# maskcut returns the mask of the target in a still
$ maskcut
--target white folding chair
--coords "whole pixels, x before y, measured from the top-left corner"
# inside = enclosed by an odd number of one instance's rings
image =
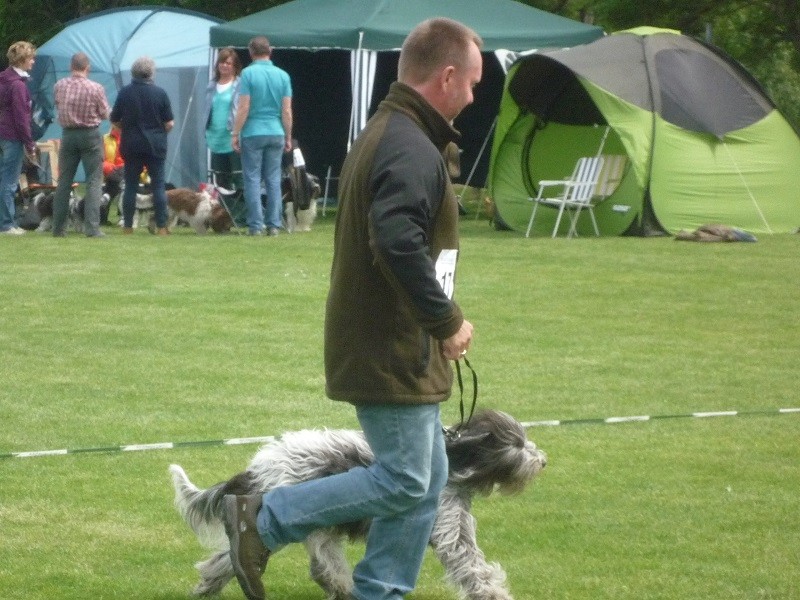
[[[581,210],[588,210],[596,236],[600,236],[593,210],[592,200],[604,160],[602,156],[579,158],[572,174],[569,178],[561,180],[545,180],[539,181],[539,190],[536,198],[529,198],[533,203],[533,209],[526,233],[526,238],[530,235],[539,205],[544,205],[557,208],[558,212],[552,234],[554,239],[557,235],[561,220],[564,212],[568,211],[570,218],[570,226],[566,237],[570,238],[576,235],[576,226]],[[561,191],[558,195],[549,197],[543,196],[545,188],[561,187]]]
[[[619,155],[605,154],[602,157],[604,161],[593,196],[595,202],[606,199],[615,192],[624,177],[627,163],[627,156],[623,154]]]

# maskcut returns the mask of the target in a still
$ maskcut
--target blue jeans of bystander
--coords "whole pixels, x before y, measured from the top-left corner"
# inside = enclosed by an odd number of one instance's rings
[[[21,171],[24,153],[24,148],[22,142],[0,138],[0,232],[16,227],[15,218],[15,196]]]
[[[284,142],[284,136],[250,136],[241,139],[241,157],[248,230],[252,233],[261,232],[266,227],[279,229],[282,225],[281,170]],[[261,202],[261,186],[264,181],[267,201],[265,216]]]

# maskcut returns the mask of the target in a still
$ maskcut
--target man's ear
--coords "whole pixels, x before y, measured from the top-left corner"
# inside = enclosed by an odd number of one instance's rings
[[[455,70],[456,70],[454,66],[450,65],[442,69],[440,76],[440,80],[443,86],[448,85],[452,80],[455,74]]]

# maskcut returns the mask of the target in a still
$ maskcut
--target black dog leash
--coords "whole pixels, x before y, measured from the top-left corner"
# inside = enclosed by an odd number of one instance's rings
[[[460,413],[460,422],[456,427],[452,428],[443,427],[443,431],[446,438],[451,441],[459,438],[461,430],[471,421],[476,407],[478,392],[478,379],[477,374],[464,354],[455,361],[456,372],[460,395],[459,409]],[[471,371],[472,377],[473,396],[469,414],[465,422],[464,387],[462,373],[460,364],[460,360],[464,360],[464,365]]]

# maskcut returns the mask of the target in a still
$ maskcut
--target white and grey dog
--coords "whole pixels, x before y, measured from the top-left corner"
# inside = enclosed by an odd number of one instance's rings
[[[306,172],[304,168],[300,169],[289,167],[282,178],[281,184],[284,222],[287,232],[309,232],[317,214],[317,200],[321,194],[321,186],[317,177]]]
[[[475,494],[487,495],[495,490],[507,494],[520,492],[546,466],[546,455],[527,439],[523,426],[505,412],[487,410],[476,414],[455,438],[448,438],[446,445],[449,462],[449,479],[441,498],[430,544],[445,569],[447,579],[467,600],[513,600],[505,584],[506,575],[498,563],[488,563],[476,540],[476,520],[469,511]],[[263,493],[273,488],[322,477],[370,464],[374,458],[361,432],[346,430],[304,430],[286,434],[261,448],[252,460],[246,471],[204,490],[194,486],[180,465],[169,466],[176,494],[175,504],[184,519],[205,544],[216,549],[210,557],[196,565],[200,572],[200,580],[193,593],[199,596],[215,595],[234,577],[228,546],[221,519],[224,495]],[[316,531],[303,542],[310,557],[310,576],[326,593],[329,600],[347,600],[352,586],[351,569],[345,557],[343,545],[345,539],[364,539],[370,523],[366,521]]]
[[[39,232],[46,232],[52,230],[53,215],[53,204],[55,192],[40,192],[35,195],[32,201],[34,207],[38,213],[40,221],[36,229]],[[75,231],[81,233],[84,231],[83,214],[83,199],[76,196],[73,190],[71,191],[68,201],[67,221],[66,225]]]

